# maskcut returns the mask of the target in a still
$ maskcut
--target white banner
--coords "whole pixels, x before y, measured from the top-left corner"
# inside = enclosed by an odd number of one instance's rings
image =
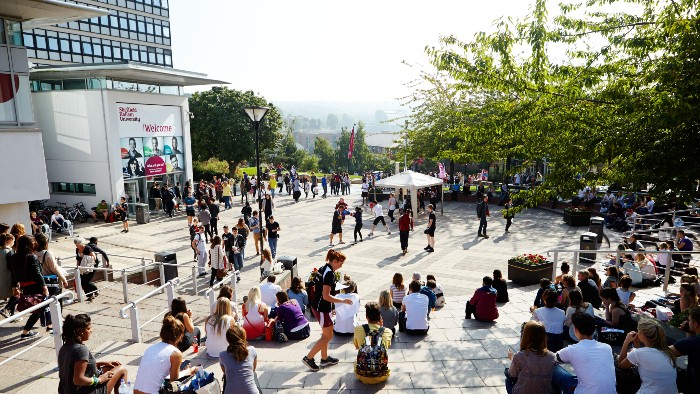
[[[116,113],[119,132],[121,138],[134,137],[152,137],[175,136],[182,136],[181,108],[177,106],[150,105],[126,103],[117,103]]]

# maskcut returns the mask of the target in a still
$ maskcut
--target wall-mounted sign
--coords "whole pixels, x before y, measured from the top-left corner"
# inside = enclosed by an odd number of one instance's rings
[[[115,115],[117,119],[120,137],[180,136],[182,136],[181,107],[175,106],[151,105],[125,103],[116,103],[116,107]]]

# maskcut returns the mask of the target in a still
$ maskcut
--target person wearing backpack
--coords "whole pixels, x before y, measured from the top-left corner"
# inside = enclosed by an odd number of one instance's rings
[[[357,360],[355,367],[355,375],[358,380],[365,384],[377,384],[385,381],[389,378],[390,371],[388,367],[388,354],[387,349],[391,346],[392,331],[382,326],[382,320],[380,308],[378,302],[368,302],[365,306],[367,323],[359,326],[355,326],[353,342],[358,351]]]

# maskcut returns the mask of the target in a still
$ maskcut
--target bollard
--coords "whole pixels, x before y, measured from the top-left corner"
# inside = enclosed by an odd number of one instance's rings
[[[121,271],[122,275],[122,279],[123,297],[124,303],[129,303],[128,282],[128,277],[126,273],[126,269],[122,269]]]
[[[81,268],[77,267],[74,270],[74,278],[76,290],[77,298],[78,298],[78,302],[82,302],[83,300],[83,295],[82,284],[80,278],[80,269]]]
[[[195,295],[195,297],[198,293],[197,278],[197,267],[193,266],[192,269],[192,273],[193,291],[193,295]]]
[[[141,258],[142,271],[143,283],[144,284],[146,284],[148,281],[147,276],[147,272],[146,263],[144,258]]]
[[[141,337],[140,320],[139,318],[138,307],[134,304],[130,310],[130,315],[132,335],[132,340],[137,343],[141,343]]]
[[[673,260],[669,259],[668,260],[665,269],[664,276],[664,280],[663,289],[664,293],[668,294],[668,289],[670,274],[670,266]],[[667,252],[665,253],[669,254],[672,252]],[[658,251],[662,253],[664,252],[660,251]]]
[[[558,263],[558,252],[554,252],[553,259],[553,264],[552,279],[551,277],[552,283],[554,283],[557,275]]]
[[[54,332],[53,336],[56,355],[57,359],[60,348],[63,346],[62,333],[62,327],[63,323],[60,303],[53,295],[53,302],[49,306],[50,314]]]
[[[208,292],[208,298],[210,306],[214,304],[216,301],[216,296],[213,289],[209,289]]]

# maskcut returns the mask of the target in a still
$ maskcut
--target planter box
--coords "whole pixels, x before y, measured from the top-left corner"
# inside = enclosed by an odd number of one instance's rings
[[[508,261],[508,279],[518,284],[525,285],[539,284],[540,279],[545,278],[551,279],[553,274],[553,262],[546,262],[542,264],[536,265],[522,264],[512,259]]]
[[[587,226],[590,224],[590,220],[593,212],[585,212],[571,213],[567,211],[564,211],[563,215],[565,223],[571,226]]]

